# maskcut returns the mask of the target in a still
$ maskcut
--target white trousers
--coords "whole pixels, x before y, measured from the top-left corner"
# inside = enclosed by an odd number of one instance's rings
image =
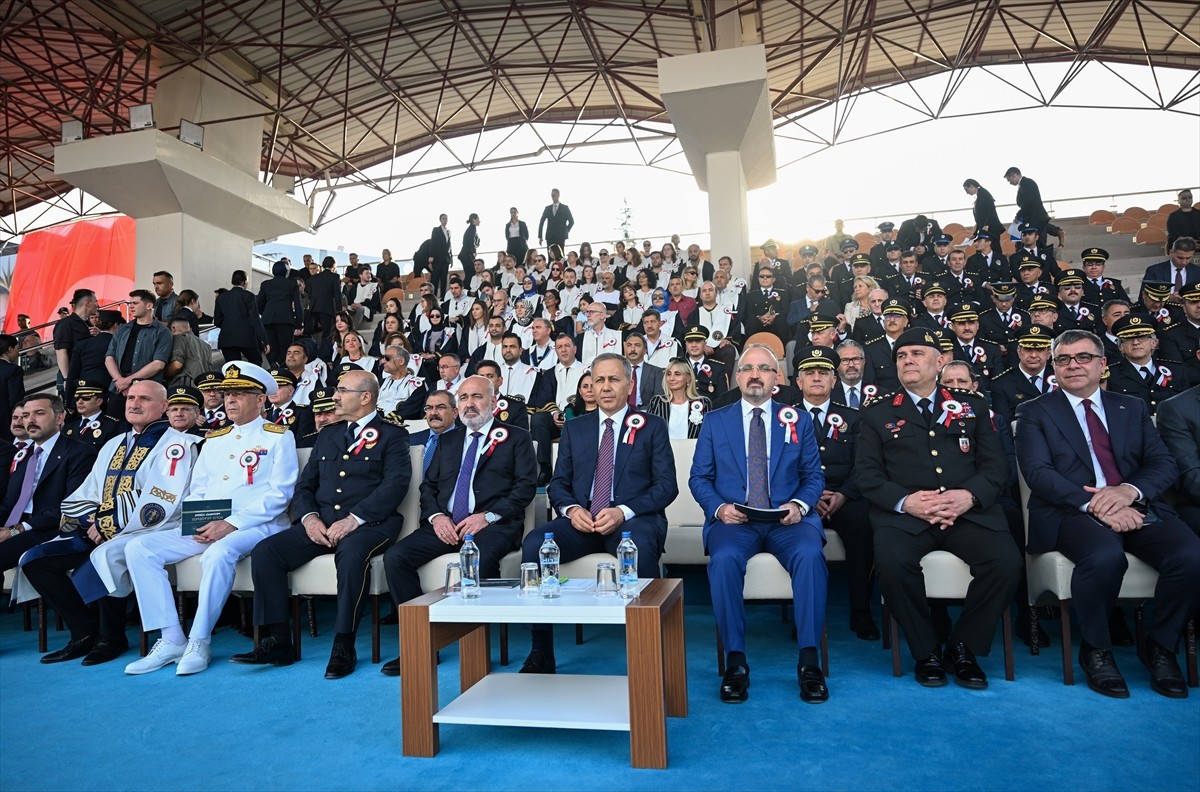
[[[125,547],[125,558],[137,598],[144,631],[179,625],[179,618],[166,567],[193,556],[200,555],[201,577],[198,594],[198,607],[189,638],[207,640],[232,590],[237,563],[249,554],[261,540],[288,527],[268,525],[236,530],[211,545],[199,543],[191,536],[183,536],[179,530],[137,536]]]

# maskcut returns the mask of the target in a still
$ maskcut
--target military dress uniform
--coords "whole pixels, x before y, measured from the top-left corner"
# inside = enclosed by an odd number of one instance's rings
[[[988,654],[999,618],[1016,591],[1022,564],[997,499],[1007,484],[1007,464],[997,435],[993,428],[986,399],[976,393],[935,386],[926,413],[903,388],[867,401],[862,410],[855,460],[859,487],[870,503],[870,517],[874,530],[875,556],[884,598],[905,634],[912,657],[919,660],[938,654],[939,642],[928,608],[920,558],[940,548],[961,557],[971,568],[972,576],[961,617],[950,635],[951,644],[963,643],[973,654]],[[944,491],[964,488],[972,495],[973,505],[946,530],[903,512],[904,499],[917,491]],[[923,345],[938,349],[937,340],[926,330],[914,329],[902,334],[897,346]],[[929,680],[923,684],[945,684]]]
[[[1148,405],[1151,415],[1155,414],[1159,403],[1186,390],[1189,385],[1188,370],[1181,361],[1169,360],[1155,356],[1143,366],[1137,366],[1124,357],[1109,364],[1108,390],[1142,398]],[[1114,334],[1121,340],[1154,334],[1153,325],[1143,317],[1130,315],[1117,321],[1113,327]]]
[[[1185,314],[1180,321],[1172,324],[1159,332],[1161,354],[1164,358],[1183,361],[1189,373],[1189,380],[1193,385],[1200,384],[1200,361],[1197,357],[1197,350],[1200,346],[1200,325],[1193,323]],[[1183,300],[1193,306],[1200,302],[1200,284],[1189,284],[1182,292]]]
[[[1120,279],[1108,277],[1102,274],[1098,279],[1085,278],[1084,285],[1084,301],[1099,306],[1115,298],[1132,302]],[[1081,253],[1081,261],[1085,264],[1089,261],[1098,261],[1106,263],[1109,258],[1108,252],[1102,248],[1093,247],[1085,250]]]
[[[322,414],[332,412],[337,408],[333,398],[333,388],[319,388],[312,391],[310,395],[310,407],[314,416]],[[310,432],[296,438],[297,448],[313,448],[319,432],[315,425]]]
[[[247,422],[210,431],[194,467],[184,501],[229,500],[231,512],[223,518],[237,529],[212,543],[199,543],[192,533],[184,534],[184,528],[148,535],[132,541],[126,552],[145,631],[180,626],[167,567],[199,554],[201,571],[197,608],[186,651],[197,656],[186,658],[184,647],[158,646],[145,658],[130,665],[125,671],[132,674],[145,673],[179,660],[178,674],[196,673],[207,667],[210,654],[208,640],[233,587],[237,564],[264,539],[288,528],[288,509],[299,473],[294,434],[283,426],[257,416]],[[224,387],[271,393],[278,387],[272,375],[255,365],[239,361],[224,364]]]
[[[63,434],[87,442],[99,450],[112,438],[123,433],[123,422],[106,414],[102,409],[94,416],[76,416],[65,421],[62,430]],[[79,379],[74,389],[74,397],[104,395],[105,389],[94,383]]]
[[[1015,417],[1017,407],[1021,404],[1058,389],[1052,366],[1048,361],[1041,372],[1031,375],[1025,372],[1018,363],[1014,353],[1012,366],[992,380],[990,391],[993,407],[1003,424],[997,430],[1011,433],[1009,426]],[[1040,348],[1050,348],[1052,332],[1041,325],[1032,325],[1027,327],[1017,343],[1019,347]]]

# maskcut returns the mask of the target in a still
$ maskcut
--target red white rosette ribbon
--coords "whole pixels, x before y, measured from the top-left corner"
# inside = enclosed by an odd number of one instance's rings
[[[365,446],[372,445],[379,440],[379,434],[378,430],[372,427],[367,427],[361,431],[358,442],[355,445],[353,453],[357,456]]]
[[[799,443],[798,437],[797,426],[799,418],[799,414],[797,410],[790,406],[785,406],[780,409],[778,415],[779,422],[784,425],[787,430],[785,433],[785,443]]]
[[[830,427],[829,436],[832,439],[837,440],[841,429],[845,426],[845,421],[841,416],[834,413],[828,413],[827,422]]]
[[[878,390],[877,385],[869,384],[862,387],[864,397],[868,399],[873,398],[878,394]]]
[[[1158,377],[1155,384],[1162,389],[1168,387],[1173,375],[1170,369],[1160,365],[1158,368]]]
[[[239,457],[239,463],[246,471],[248,485],[253,485],[253,474],[258,464],[259,457],[257,453],[253,451],[246,451]]]
[[[174,443],[165,448],[165,456],[170,461],[169,476],[175,476],[178,461],[184,457],[186,453],[185,449],[182,444]]]
[[[964,409],[962,403],[952,400],[945,400],[942,406],[943,410],[938,422],[948,427],[953,420],[963,415]]]
[[[10,467],[10,475],[14,472],[19,463],[26,457],[28,453],[27,449],[22,448],[15,455]]]
[[[1052,392],[1057,390],[1058,386],[1056,378],[1054,375],[1050,375],[1045,379]]]
[[[632,413],[626,418],[625,425],[628,430],[624,439],[624,443],[631,445],[634,443],[636,432],[640,429],[645,426],[646,421],[645,416],[638,413]]]
[[[489,444],[485,452],[485,456],[490,457],[493,451],[498,444],[504,442],[509,437],[507,429],[500,427],[495,427],[489,434]]]

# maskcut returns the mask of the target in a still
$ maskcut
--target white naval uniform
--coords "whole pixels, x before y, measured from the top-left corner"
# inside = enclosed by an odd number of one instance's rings
[[[196,463],[186,495],[187,500],[231,499],[233,508],[227,520],[239,529],[207,546],[176,530],[139,537],[126,551],[145,631],[153,630],[180,624],[166,567],[199,553],[202,571],[197,612],[189,638],[207,640],[232,589],[237,562],[249,554],[261,540],[289,527],[288,509],[299,474],[294,434],[259,417],[242,426],[232,425],[210,434]],[[252,450],[259,456],[250,484],[241,457]]]
[[[118,498],[116,518],[122,529],[113,537],[98,545],[88,557],[111,596],[124,597],[134,592],[127,565],[126,547],[134,539],[150,533],[179,529],[183,497],[196,456],[195,446],[201,438],[168,428],[135,472],[133,490],[126,499]],[[100,450],[93,468],[82,484],[63,501],[63,508],[72,512],[94,512],[101,504],[110,461],[131,434],[127,431],[109,440]],[[18,566],[12,594],[14,603],[36,599],[39,595]],[[175,462],[172,476],[172,459],[167,456],[167,448],[183,453]],[[68,538],[62,535],[51,541]],[[154,521],[147,525],[143,518]]]

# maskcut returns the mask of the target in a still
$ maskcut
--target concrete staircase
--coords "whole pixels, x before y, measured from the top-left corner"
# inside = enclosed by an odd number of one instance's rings
[[[1107,276],[1120,279],[1131,293],[1139,283],[1147,266],[1162,261],[1166,258],[1160,247],[1134,244],[1132,235],[1108,233],[1104,226],[1089,226],[1087,217],[1055,219],[1054,223],[1065,230],[1068,242],[1065,251],[1057,252],[1058,261],[1077,266],[1081,263],[1080,253],[1088,247],[1099,247],[1109,252],[1110,258],[1105,272]]]

